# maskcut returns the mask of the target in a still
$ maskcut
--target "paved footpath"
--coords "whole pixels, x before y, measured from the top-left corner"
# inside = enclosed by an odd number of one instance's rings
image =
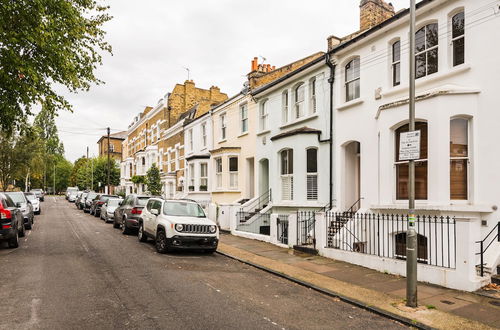
[[[422,283],[419,283],[418,290],[420,308],[416,310],[409,309],[404,306],[404,300],[406,292],[406,282],[405,278],[382,273],[355,265],[318,256],[314,256],[279,247],[268,243],[225,234],[221,238],[219,251],[242,261],[257,265],[300,281],[361,303],[411,320],[415,320],[431,327],[446,329],[479,329],[500,328],[500,299],[490,298],[473,294]]]
[[[36,217],[34,229],[21,241],[19,249],[8,249],[4,243],[0,244],[0,329],[236,329],[364,329],[369,328],[400,329],[405,327],[401,324],[244,264],[219,254],[183,253],[157,254],[152,243],[140,244],[134,235],[127,236],[96,218],[77,210],[74,205],[61,198],[48,197],[42,204],[42,214]]]

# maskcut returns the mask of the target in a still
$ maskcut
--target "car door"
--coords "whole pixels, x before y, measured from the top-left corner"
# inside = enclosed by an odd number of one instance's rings
[[[151,210],[154,204],[154,200],[149,200],[147,203],[146,207],[144,208],[142,213],[141,216],[143,222],[144,230],[149,233],[151,233],[151,229],[150,231],[152,218]]]
[[[116,216],[117,214],[116,220],[119,220],[123,218],[123,211],[130,198],[130,196],[127,196],[122,202],[120,206],[116,209]]]
[[[155,199],[153,206],[153,210],[154,208],[157,212],[158,216],[153,214],[151,215],[150,228],[149,232],[153,234],[154,235],[156,235],[156,227],[157,229],[158,218],[161,214],[162,205],[162,201],[156,200]]]

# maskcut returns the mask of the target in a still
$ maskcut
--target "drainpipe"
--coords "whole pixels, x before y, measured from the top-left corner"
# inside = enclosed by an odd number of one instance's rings
[[[328,81],[330,85],[330,104],[329,109],[330,115],[329,130],[329,192],[329,196],[330,208],[334,206],[334,189],[333,170],[334,166],[333,161],[334,163],[333,148],[333,113],[334,115],[333,108],[333,95],[335,75],[335,70],[336,66],[331,63],[331,58],[330,53],[327,53],[326,58],[326,64],[330,69],[330,77]]]

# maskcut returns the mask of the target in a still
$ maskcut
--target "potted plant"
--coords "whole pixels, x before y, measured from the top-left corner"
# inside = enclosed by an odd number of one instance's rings
[[[194,186],[190,185],[191,186],[188,186],[189,191],[194,191]]]
[[[200,185],[199,188],[200,191],[207,191],[208,189],[206,188],[209,188],[205,185]]]

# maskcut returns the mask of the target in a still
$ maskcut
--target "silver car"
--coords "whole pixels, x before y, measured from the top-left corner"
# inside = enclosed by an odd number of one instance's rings
[[[114,216],[114,213],[115,209],[120,205],[119,203],[123,200],[120,198],[111,198],[107,200],[107,202],[101,207],[100,214],[100,218],[106,222],[106,223],[112,220]]]
[[[32,205],[34,214],[38,216],[41,212],[41,203],[38,197],[33,193],[25,193],[25,195],[28,200]]]
[[[13,201],[16,205],[16,207],[20,209],[23,215],[24,219],[25,229],[32,229],[34,222],[34,216],[33,207],[26,197],[23,192],[5,192],[5,194],[9,196]]]

